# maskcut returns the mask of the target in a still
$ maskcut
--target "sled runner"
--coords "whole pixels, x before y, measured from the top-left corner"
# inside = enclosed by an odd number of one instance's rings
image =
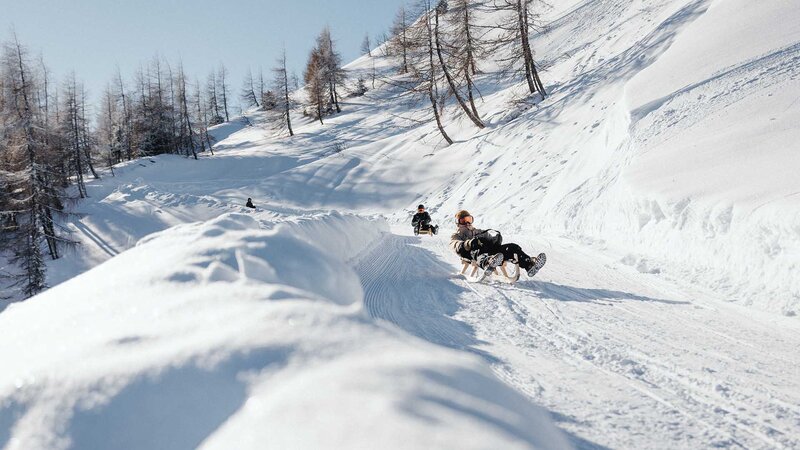
[[[463,275],[468,282],[478,283],[483,281],[491,276],[493,280],[513,284],[519,280],[520,276],[520,269],[517,254],[514,254],[514,258],[503,262],[504,263],[487,274],[485,270],[480,268],[476,262],[470,259],[465,258],[461,258],[463,266],[460,274]],[[512,266],[514,271],[510,274],[508,273],[507,266]]]
[[[428,235],[433,236],[431,235],[437,234],[438,226],[434,226],[432,225],[425,228],[414,228],[414,235]]]

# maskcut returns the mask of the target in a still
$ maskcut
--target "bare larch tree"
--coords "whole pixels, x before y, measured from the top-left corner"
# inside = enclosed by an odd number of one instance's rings
[[[294,135],[291,124],[291,118],[290,114],[293,106],[290,95],[289,77],[286,65],[286,52],[284,50],[278,59],[277,64],[273,69],[273,84],[275,92],[280,93],[280,99],[281,123],[285,124],[290,136]]]
[[[502,13],[507,17],[496,26],[504,32],[495,42],[495,46],[510,45],[512,49],[511,55],[503,61],[508,69],[512,69],[516,72],[523,71],[530,93],[539,92],[543,99],[547,95],[543,84],[539,76],[529,38],[531,30],[537,22],[538,18],[531,8],[531,0],[494,0],[493,8],[497,11]]]
[[[485,126],[474,110],[474,102],[472,109],[468,106],[460,92],[460,86],[457,85],[456,81],[450,73],[447,60],[452,58],[446,58],[444,54],[448,48],[445,48],[446,44],[443,38],[440,23],[440,16],[447,12],[447,1],[441,0],[433,11],[428,11],[426,15],[433,15],[433,32],[436,51],[440,66],[451,93],[462,109],[473,123],[479,128],[484,128]]]

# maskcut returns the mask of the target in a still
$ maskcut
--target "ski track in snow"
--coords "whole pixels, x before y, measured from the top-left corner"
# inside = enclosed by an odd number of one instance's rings
[[[578,448],[664,448],[687,447],[758,448],[794,448],[800,444],[800,393],[797,389],[798,369],[794,359],[800,332],[796,327],[774,331],[767,319],[743,316],[747,313],[727,305],[693,296],[652,277],[597,262],[597,257],[563,242],[550,242],[546,249],[549,261],[535,281],[524,278],[515,286],[500,283],[472,284],[452,274],[458,272],[457,258],[446,248],[447,236],[421,238],[391,234],[356,265],[364,286],[366,308],[372,316],[392,322],[407,331],[431,342],[482,355],[493,367],[497,375],[548,409]],[[583,276],[603,288],[588,288],[576,276]],[[537,250],[542,246],[525,242],[523,246]]]

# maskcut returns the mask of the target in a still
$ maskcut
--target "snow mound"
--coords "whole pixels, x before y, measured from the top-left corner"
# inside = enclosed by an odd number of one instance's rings
[[[332,212],[283,223],[261,223],[249,214],[229,213],[209,221],[177,226],[152,235],[107,262],[28,301],[10,306],[0,317],[4,338],[0,343],[0,447],[9,449],[124,448],[564,448],[568,446],[545,412],[495,378],[478,357],[434,346],[410,337],[395,327],[370,319],[363,311],[361,282],[347,264],[368,248],[387,230],[384,223]]]

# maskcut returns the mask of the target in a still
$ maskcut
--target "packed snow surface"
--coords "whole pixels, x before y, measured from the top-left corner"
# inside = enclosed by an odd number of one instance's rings
[[[495,377],[475,356],[426,343],[365,315],[360,279],[347,263],[383,236],[386,225],[339,214],[312,216],[295,223],[261,223],[247,214],[228,213],[207,222],[176,226],[143,239],[136,247],[22,305],[14,305],[0,316],[5,338],[0,345],[0,354],[18,356],[5,362],[0,381],[2,441],[8,449],[62,448],[372,448],[440,447],[477,448],[563,448],[568,445],[544,411]],[[343,244],[339,236],[351,233],[355,237]]]
[[[88,185],[90,198],[70,225],[82,247],[49,267],[50,291],[0,311],[0,445],[9,448],[564,448],[800,448],[800,176],[800,3],[793,1],[587,0],[560,2],[543,12],[546,32],[532,39],[550,97],[522,100],[526,87],[516,77],[495,77],[496,63],[481,63],[479,110],[488,127],[479,131],[452,106],[443,119],[455,143],[445,148],[423,102],[403,92],[388,59],[362,57],[347,68],[368,80],[374,63],[379,77],[364,97],[344,98],[343,113],[326,118],[324,127],[298,115],[291,140],[267,129],[262,112],[216,128],[215,156],[205,154],[197,161],[170,156],[139,159]],[[496,228],[531,254],[546,251],[549,262],[533,280],[524,276],[518,284],[470,284],[456,276],[460,263],[448,247],[453,214],[466,207],[480,228]],[[414,237],[409,222],[416,204],[424,203],[443,230],[439,236]],[[245,198],[253,197],[258,210],[243,208]],[[479,10],[477,20],[491,25],[491,16]]]

